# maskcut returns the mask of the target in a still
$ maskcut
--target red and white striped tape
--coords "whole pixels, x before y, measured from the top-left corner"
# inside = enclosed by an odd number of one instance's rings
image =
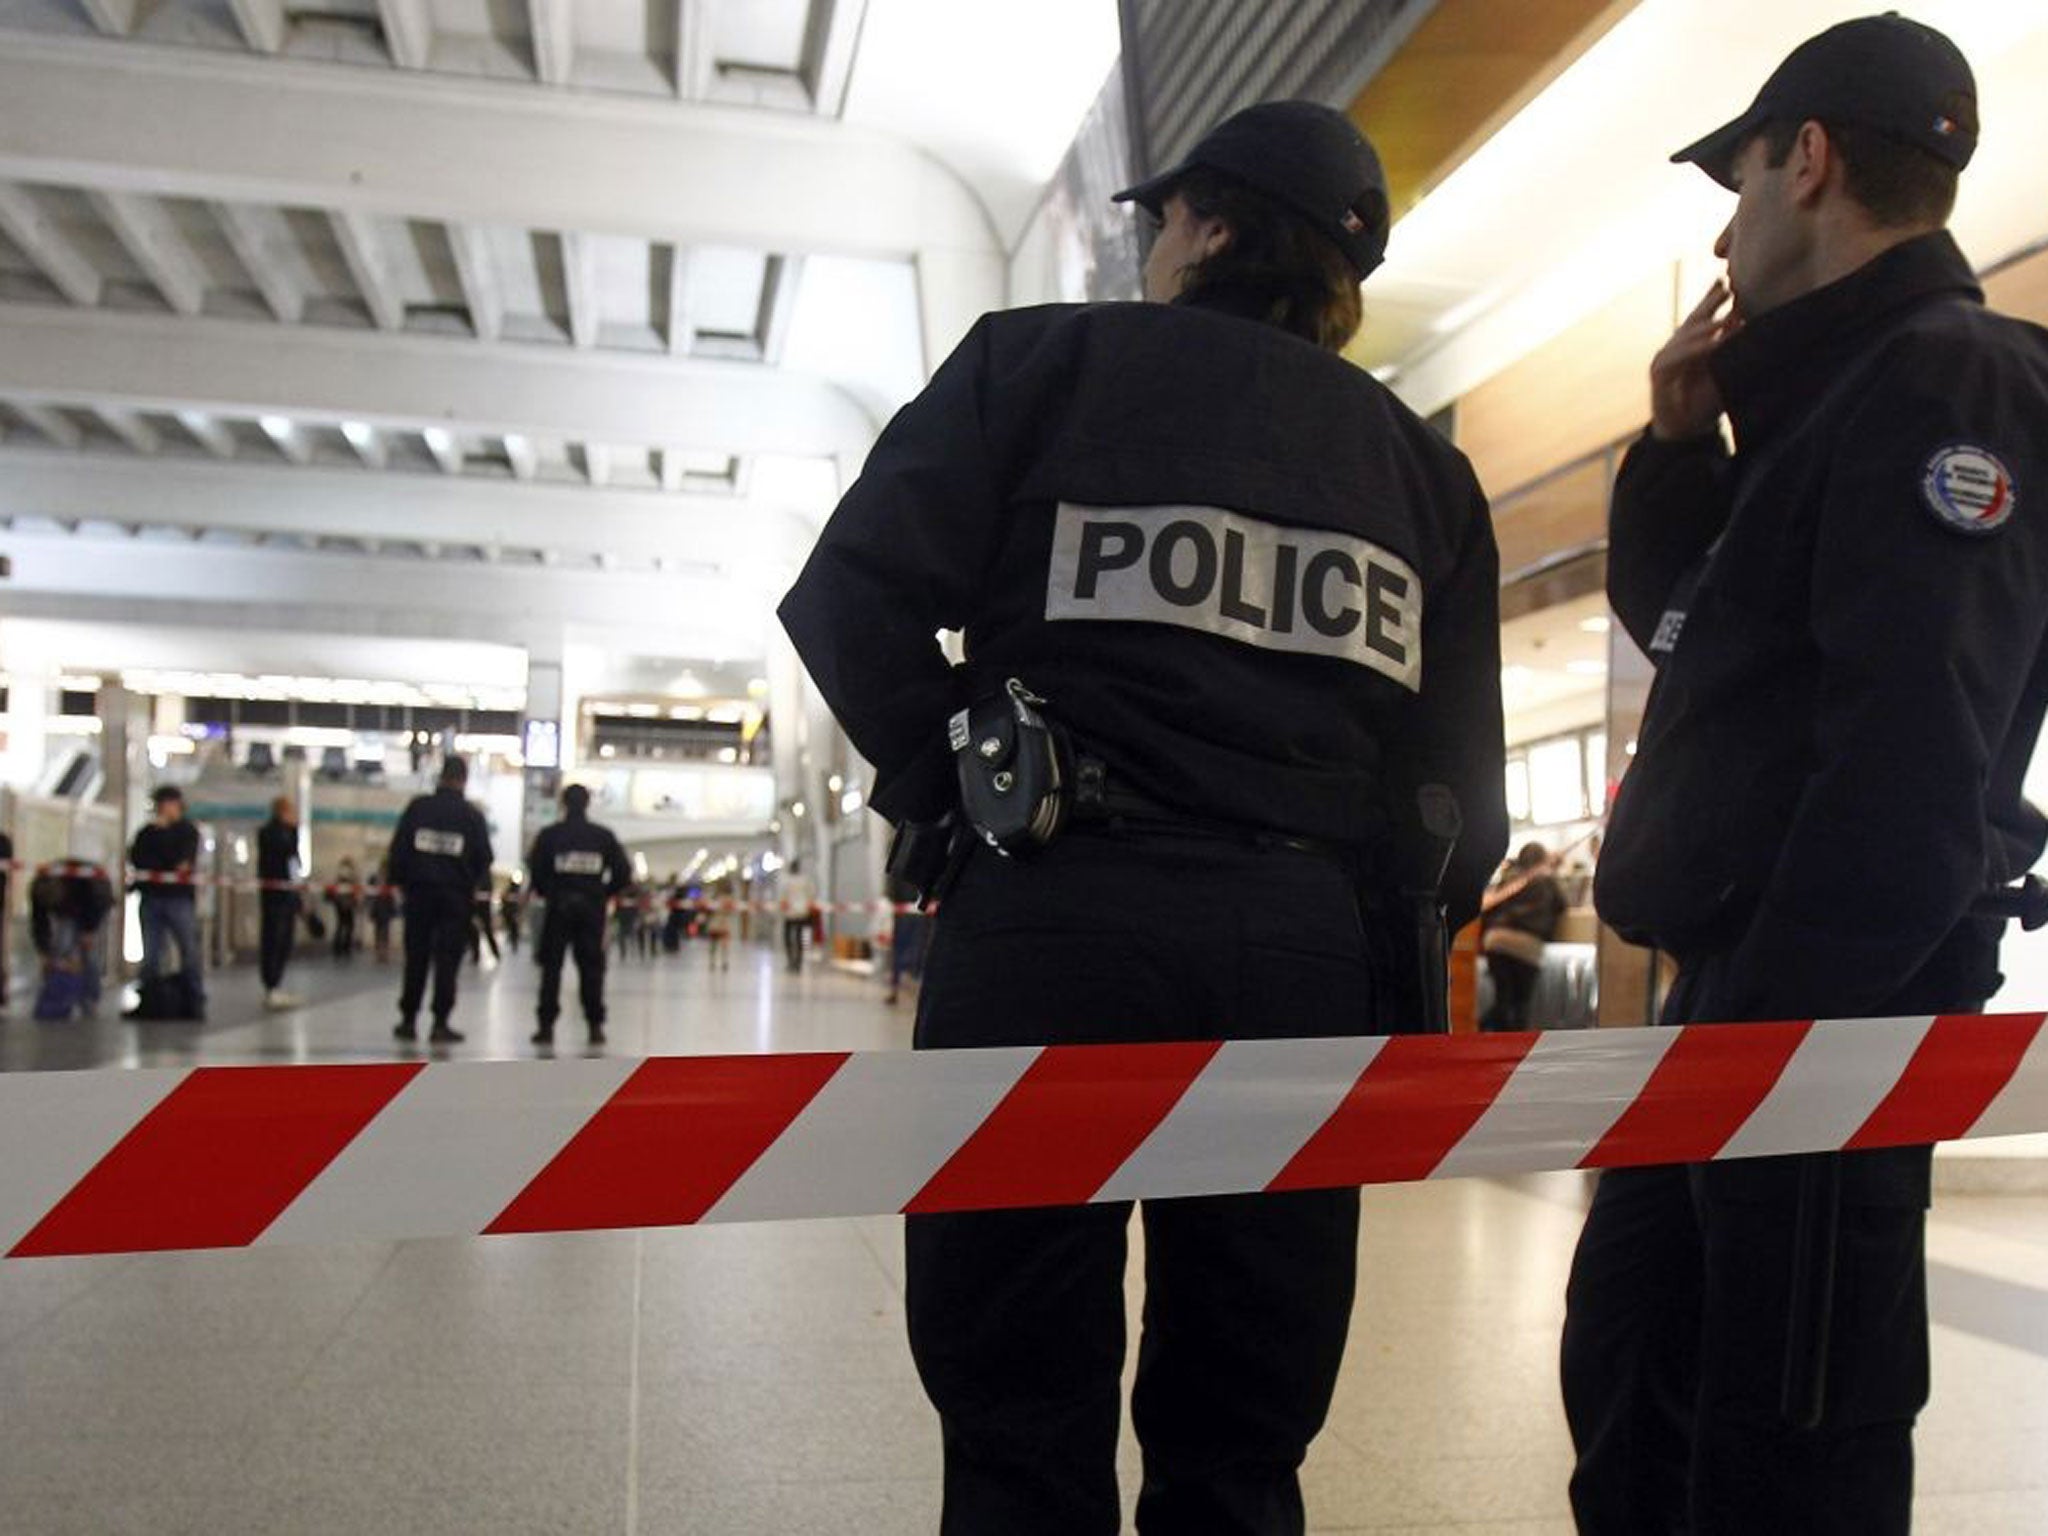
[[[1855,1149],[2048,1130],[2048,1032],[2039,1013],[1498,1035],[518,1062],[225,1067],[0,1075],[0,1252],[25,1257],[1035,1206]]]

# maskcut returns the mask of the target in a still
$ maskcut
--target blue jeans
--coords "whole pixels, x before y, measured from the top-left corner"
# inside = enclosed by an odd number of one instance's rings
[[[166,938],[175,946],[178,958],[178,971],[190,978],[194,1001],[202,1002],[204,997],[199,926],[195,900],[188,897],[144,895],[139,908],[143,947],[141,975],[145,981],[167,973],[165,946]]]
[[[79,1003],[89,1013],[98,1006],[101,997],[102,981],[98,960],[98,932],[82,933],[73,919],[59,915],[51,920],[50,951],[43,957],[46,965],[54,961],[76,963],[80,976]]]

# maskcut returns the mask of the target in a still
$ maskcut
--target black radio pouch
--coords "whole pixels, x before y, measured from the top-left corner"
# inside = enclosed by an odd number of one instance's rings
[[[969,825],[986,844],[1007,855],[1027,854],[1053,841],[1065,823],[1068,808],[1071,752],[1062,731],[1038,712],[1046,701],[1031,693],[1018,679],[1010,678],[1001,695],[981,700],[951,717],[948,740],[955,755],[963,812]]]
[[[959,865],[959,850],[969,844],[957,816],[950,812],[937,822],[904,822],[897,827],[888,850],[885,868],[888,876],[915,891],[918,905],[927,907],[943,895]]]

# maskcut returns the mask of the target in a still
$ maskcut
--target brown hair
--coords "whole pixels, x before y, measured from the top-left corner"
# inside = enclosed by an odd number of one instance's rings
[[[1330,351],[1341,351],[1356,333],[1363,319],[1359,277],[1339,247],[1303,218],[1277,202],[1220,173],[1197,166],[1171,188],[1199,217],[1220,219],[1231,229],[1231,239],[1222,248],[1186,269],[1183,297],[1211,289],[1230,288],[1266,300],[1263,319]]]
[[[1924,150],[1865,126],[1818,121],[1843,164],[1845,189],[1850,197],[1867,211],[1881,228],[1946,224],[1956,201],[1959,179],[1957,170]],[[1788,121],[1771,122],[1758,132],[1765,144],[1768,163],[1774,169],[1784,166],[1804,123]],[[1966,127],[1975,130],[1975,108],[1968,98],[1958,97],[1957,113],[1968,110]]]

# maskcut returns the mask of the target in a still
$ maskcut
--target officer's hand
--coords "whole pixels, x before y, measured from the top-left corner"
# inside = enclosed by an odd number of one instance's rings
[[[1715,429],[1725,408],[1707,363],[1714,351],[1741,326],[1734,313],[1720,314],[1730,297],[1726,282],[1718,280],[1651,362],[1652,435],[1659,440],[1678,441],[1704,436]]]

